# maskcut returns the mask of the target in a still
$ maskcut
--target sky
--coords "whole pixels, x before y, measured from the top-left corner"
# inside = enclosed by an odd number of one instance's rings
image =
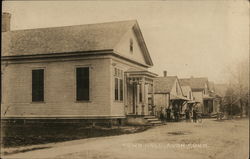
[[[86,24],[114,21],[128,20],[137,19],[147,46],[154,64],[154,66],[149,70],[162,76],[163,69],[167,71],[169,75],[176,75],[180,78],[187,78],[191,76],[198,77],[208,77],[209,80],[218,83],[227,83],[228,69],[242,60],[249,58],[249,4],[247,0],[229,0],[225,1],[201,0],[193,0],[191,1],[179,0],[177,1],[40,1],[36,2],[32,1],[11,1],[3,2],[3,11],[11,13],[11,30],[62,26]]]

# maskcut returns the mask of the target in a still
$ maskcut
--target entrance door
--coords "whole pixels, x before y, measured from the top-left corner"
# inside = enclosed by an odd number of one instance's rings
[[[136,85],[134,84],[128,84],[127,87],[128,95],[127,93],[128,108],[128,114],[136,114]]]

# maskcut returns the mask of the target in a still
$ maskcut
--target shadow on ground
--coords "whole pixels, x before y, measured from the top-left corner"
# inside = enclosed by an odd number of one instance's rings
[[[9,155],[18,153],[22,153],[30,151],[39,150],[41,149],[52,148],[48,146],[44,146],[46,147],[42,147],[30,148],[19,150],[18,149],[13,151],[7,152],[9,151],[4,151],[4,155]]]
[[[175,131],[173,132],[168,132],[168,134],[173,135],[187,135],[192,133],[188,131]]]

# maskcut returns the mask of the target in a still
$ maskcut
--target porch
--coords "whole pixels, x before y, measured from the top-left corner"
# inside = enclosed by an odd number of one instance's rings
[[[203,113],[204,115],[208,115],[208,116],[215,112],[214,105],[214,98],[209,96],[207,96],[203,98]]]
[[[191,101],[190,100],[184,97],[179,96],[175,96],[171,95],[172,96],[170,100],[170,105],[172,106],[173,116],[174,114],[175,121],[179,121],[179,119],[181,119],[185,117],[185,109],[186,109],[192,104],[187,102]]]
[[[158,75],[148,71],[128,71],[126,72],[125,73],[125,85],[124,89],[125,95],[124,99],[125,109],[125,114],[127,117],[130,116],[142,116],[153,115],[154,113],[154,102],[153,100],[149,101],[149,95],[152,100],[155,93],[150,94],[150,96],[148,93],[150,89],[153,93],[154,91],[153,88],[153,79]]]

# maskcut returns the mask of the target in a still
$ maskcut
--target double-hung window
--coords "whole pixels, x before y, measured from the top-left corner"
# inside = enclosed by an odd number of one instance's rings
[[[89,94],[89,67],[80,67],[76,68],[76,100],[79,101],[88,101],[90,99]]]
[[[139,102],[142,102],[142,85],[139,85]]]
[[[43,102],[44,100],[44,69],[34,69],[36,70],[32,70],[32,102]]]
[[[114,68],[114,86],[115,84],[114,89],[115,101],[123,101],[123,71],[117,68]]]

